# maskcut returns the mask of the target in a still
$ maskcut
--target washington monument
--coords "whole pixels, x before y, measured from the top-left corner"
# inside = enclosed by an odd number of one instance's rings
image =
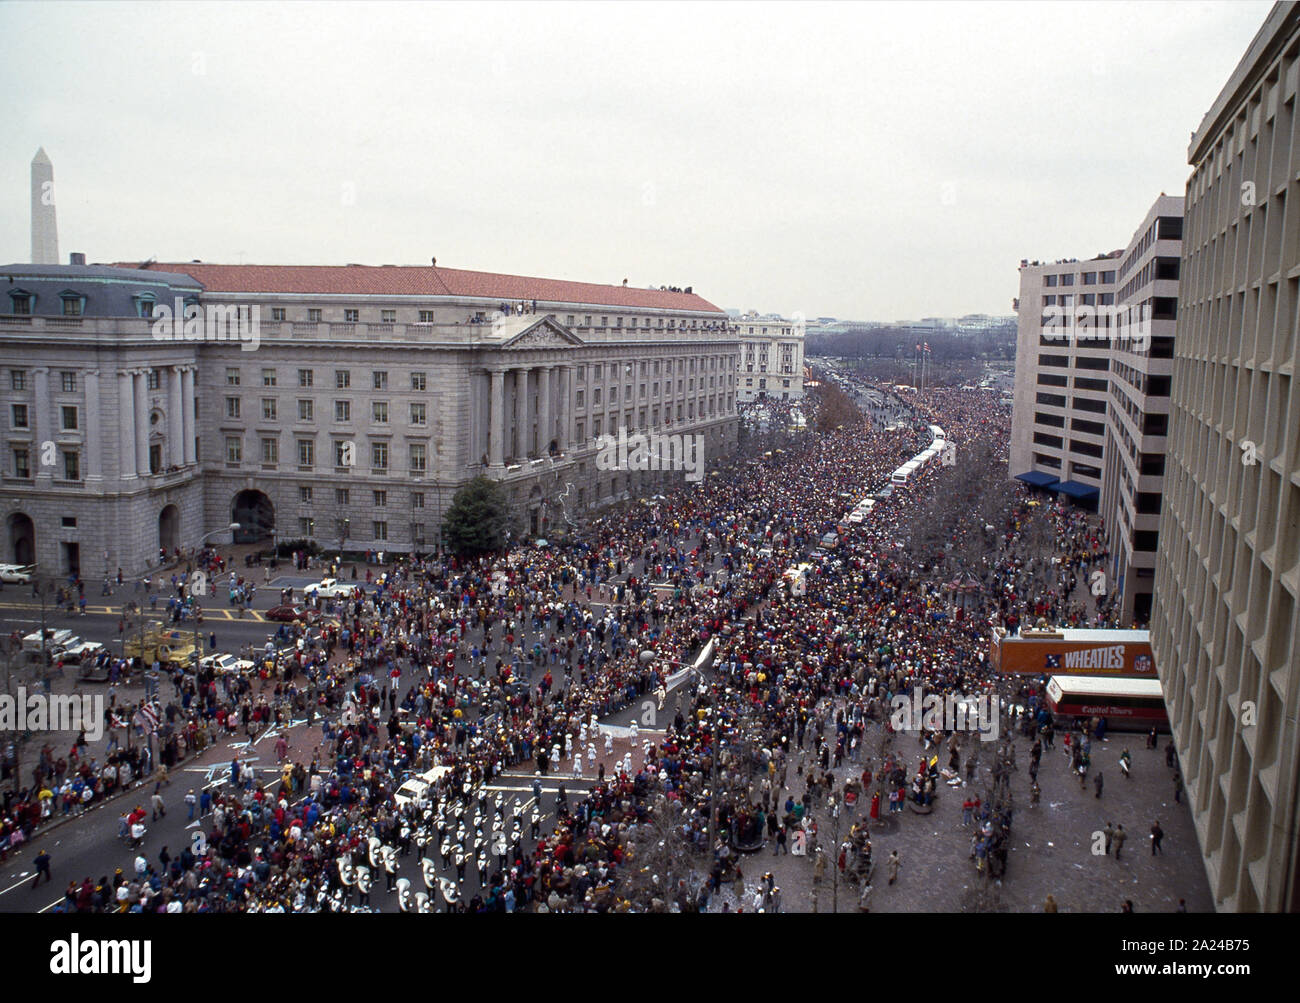
[[[52,164],[42,146],[31,161],[31,263],[36,264],[58,264],[59,260]]]

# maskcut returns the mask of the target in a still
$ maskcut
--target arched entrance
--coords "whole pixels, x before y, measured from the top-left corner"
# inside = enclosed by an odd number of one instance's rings
[[[8,554],[12,559],[12,563],[20,565],[35,564],[35,530],[33,520],[24,513],[14,512],[7,519],[8,539]]]
[[[266,493],[253,489],[247,489],[239,492],[233,500],[231,512],[231,521],[239,524],[240,528],[234,532],[234,543],[251,543],[269,538],[276,525],[273,505]]]
[[[180,515],[178,507],[174,504],[169,504],[162,509],[159,518],[159,547],[170,554],[179,548],[180,536]]]

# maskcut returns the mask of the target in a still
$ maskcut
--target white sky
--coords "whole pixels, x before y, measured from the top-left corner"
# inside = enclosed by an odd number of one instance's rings
[[[5,142],[0,153],[0,262],[29,260],[29,160],[43,144],[54,163],[61,257],[83,250],[91,262],[141,259],[288,264],[428,264],[613,283],[688,285],[721,307],[883,320],[1011,311],[1020,258],[1083,257],[1125,245],[1158,193],[1184,191],[1188,140],[1268,14],[1271,2],[1225,3],[544,4],[0,4],[5,51],[0,70]]]

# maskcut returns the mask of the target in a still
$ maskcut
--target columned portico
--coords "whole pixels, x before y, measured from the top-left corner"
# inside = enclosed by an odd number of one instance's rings
[[[86,480],[98,482],[102,480],[102,435],[100,423],[100,405],[99,370],[87,370],[84,375],[86,407],[85,425],[86,431]]]
[[[549,455],[549,447],[551,442],[555,437],[553,423],[551,417],[551,387],[553,372],[553,366],[542,366],[540,370],[539,430],[538,453],[542,456]]]
[[[516,436],[515,445],[515,457],[517,463],[526,459],[528,454],[530,417],[528,396],[529,370],[523,367],[515,369],[516,392],[515,409]]]
[[[184,463],[188,466],[197,463],[195,424],[194,418],[195,410],[195,371],[193,366],[185,366],[182,370],[182,398],[183,412],[182,427],[183,445],[182,454]]]
[[[168,389],[169,393],[168,414],[168,464],[180,467],[184,462],[183,448],[184,434],[183,419],[182,366],[172,366],[168,372]]]
[[[49,390],[49,368],[44,366],[34,369],[34,396],[32,412],[32,423],[35,451],[35,473],[37,481],[53,479],[54,467],[46,463],[46,452],[45,443],[52,440],[50,423],[51,397]]]
[[[561,448],[566,454],[574,448],[574,402],[575,366],[570,364],[564,366],[561,371],[562,377],[562,401],[560,413],[560,442]]]
[[[118,371],[119,421],[119,476],[124,480],[134,480],[137,476],[134,389],[134,376],[131,370]]]
[[[489,369],[490,379],[489,401],[490,405],[489,456],[489,468],[500,470],[504,464],[504,418],[505,370],[500,368]]]
[[[135,437],[136,469],[138,476],[147,477],[151,473],[148,443],[149,424],[148,419],[148,391],[146,370],[134,368],[132,375],[134,390],[134,410],[133,425]]]

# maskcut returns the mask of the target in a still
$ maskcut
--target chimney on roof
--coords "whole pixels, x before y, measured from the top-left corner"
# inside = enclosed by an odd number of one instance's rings
[[[432,257],[431,260],[431,266],[436,267],[436,257]]]
[[[628,280],[629,279],[625,278],[622,281],[622,285],[625,289],[628,285]]]
[[[69,263],[74,266],[85,266],[86,262],[85,254],[81,252],[71,252]]]

